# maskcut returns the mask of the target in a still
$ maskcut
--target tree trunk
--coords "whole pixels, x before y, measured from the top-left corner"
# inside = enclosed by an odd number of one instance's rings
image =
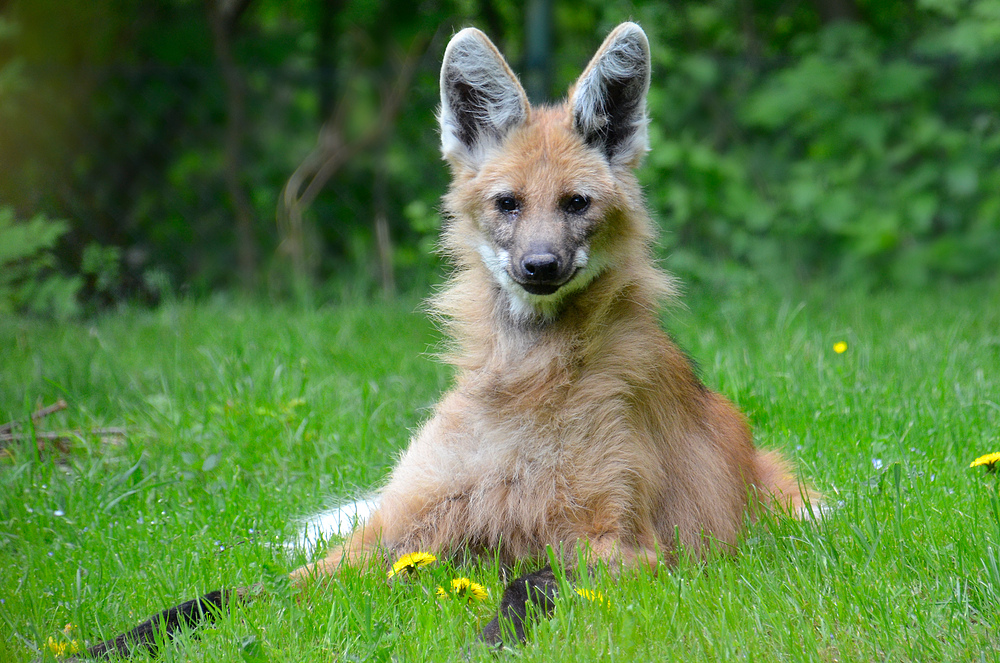
[[[827,24],[839,21],[855,22],[860,18],[859,12],[854,0],[813,0],[813,3],[823,23]]]
[[[387,136],[379,147],[375,167],[373,194],[374,200],[374,227],[379,260],[382,289],[385,297],[392,297],[395,293],[393,250],[387,214],[387,166],[386,162]]]
[[[226,93],[226,125],[224,141],[224,179],[235,219],[235,238],[237,254],[237,267],[242,287],[250,288],[256,280],[258,261],[253,210],[242,182],[243,160],[243,146],[246,130],[246,93],[242,74],[233,54],[232,43],[239,17],[250,4],[250,0],[235,1],[209,0],[208,11],[216,56]]]
[[[317,88],[319,101],[318,112],[318,119],[320,123],[324,122],[332,115],[334,103],[337,93],[338,77],[334,62],[334,54],[336,43],[334,30],[335,18],[343,10],[344,0],[319,0],[318,37],[315,55],[315,62],[317,78]]]
[[[525,21],[526,50],[524,80],[526,92],[532,103],[543,103],[550,100],[552,89],[552,68],[551,64],[553,0],[528,0],[525,13]]]

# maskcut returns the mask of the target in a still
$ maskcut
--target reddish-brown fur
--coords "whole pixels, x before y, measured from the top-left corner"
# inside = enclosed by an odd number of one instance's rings
[[[755,450],[745,421],[725,398],[703,387],[686,358],[659,326],[659,305],[675,293],[670,279],[656,267],[651,254],[653,231],[632,166],[613,165],[575,129],[571,98],[558,107],[532,108],[479,163],[451,157],[454,180],[443,204],[448,221],[443,243],[456,268],[449,286],[432,301],[455,342],[448,357],[457,369],[455,386],[441,399],[429,421],[417,432],[382,491],[379,509],[350,538],[323,560],[292,575],[300,579],[315,573],[333,573],[343,564],[359,565],[422,550],[444,557],[467,551],[494,555],[504,562],[543,556],[547,546],[586,544],[597,558],[634,565],[673,559],[679,544],[695,555],[734,545],[745,524],[762,506],[796,510],[803,506],[799,488],[778,453]],[[573,245],[581,241],[607,266],[583,288],[564,297],[552,313],[531,315],[512,309],[511,295],[484,261],[482,247],[503,242],[516,252],[523,237]],[[555,207],[567,193],[583,189],[590,193],[589,227],[573,229]],[[498,191],[514,191],[524,202],[514,224],[498,219],[493,201]]]
[[[755,450],[746,422],[726,399],[702,386],[685,357],[658,325],[659,304],[675,296],[671,280],[656,267],[650,251],[654,232],[633,170],[645,149],[645,97],[649,82],[649,46],[640,28],[627,22],[612,32],[560,107],[533,108],[501,55],[482,33],[467,28],[451,39],[442,68],[442,148],[455,176],[443,204],[448,221],[443,243],[456,268],[449,286],[433,301],[454,342],[449,358],[457,369],[456,383],[413,439],[380,494],[378,510],[326,558],[291,574],[296,583],[352,565],[386,564],[406,552],[428,551],[441,556],[485,553],[505,563],[545,556],[547,547],[573,554],[580,543],[599,561],[638,566],[674,561],[680,549],[701,556],[714,548],[731,549],[748,520],[770,507],[800,512],[804,499],[779,454]],[[261,592],[259,585],[208,594],[165,611],[117,637],[87,648],[89,657],[129,656],[135,646],[155,652],[160,634],[196,624],[235,600],[250,601]],[[549,568],[512,582],[480,640],[491,645],[523,639],[531,602],[542,615],[551,609],[554,578]]]

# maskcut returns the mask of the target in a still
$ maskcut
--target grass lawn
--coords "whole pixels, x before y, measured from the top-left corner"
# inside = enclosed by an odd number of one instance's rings
[[[305,310],[254,302],[169,303],[156,311],[125,310],[72,325],[8,318],[0,321],[0,424],[63,398],[69,407],[37,422],[41,432],[124,427],[125,437],[74,436],[64,451],[15,442],[0,453],[0,662],[32,660],[50,637],[94,641],[114,635],[160,609],[213,589],[263,581],[273,596],[235,610],[195,637],[187,633],[165,648],[162,661],[208,661],[460,660],[503,591],[494,564],[427,567],[414,582],[388,585],[383,576],[347,573],[299,599],[282,585],[283,574],[306,560],[282,547],[296,533],[295,518],[378,485],[414,428],[449,382],[450,371],[431,358],[439,338],[414,301]],[[813,286],[791,295],[749,291],[714,297],[694,292],[663,321],[696,361],[707,384],[731,397],[750,418],[760,445],[784,450],[832,509],[820,523],[781,520],[753,526],[735,557],[613,579],[601,574],[587,581],[607,602],[566,598],[521,653],[502,655],[526,661],[756,660],[760,661],[997,660],[1000,607],[1000,477],[967,466],[976,456],[1000,449],[1000,281],[909,292],[866,294]],[[463,575],[487,586],[489,599],[473,606],[434,598],[435,588]],[[496,660],[474,648],[471,660]]]

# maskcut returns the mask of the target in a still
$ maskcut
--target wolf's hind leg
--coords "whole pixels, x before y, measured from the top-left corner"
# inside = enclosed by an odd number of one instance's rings
[[[202,623],[213,620],[215,615],[228,609],[230,602],[247,603],[260,591],[255,585],[232,590],[227,589],[217,590],[165,610],[133,628],[113,638],[88,647],[85,657],[95,659],[128,658],[136,651],[144,649],[153,654],[157,653],[159,636],[171,637],[182,628],[195,628]]]
[[[133,628],[113,638],[89,647],[85,657],[98,659],[129,658],[133,652],[143,649],[155,654],[158,647],[158,639],[164,635],[170,637],[183,628],[194,628],[213,619],[215,615],[228,609],[231,602],[246,603],[263,593],[259,584],[235,589],[220,589],[165,610]],[[336,547],[323,559],[313,564],[301,567],[290,574],[290,579],[294,585],[303,586],[312,577],[331,575],[337,572],[342,565],[360,566],[366,564],[376,552],[381,533],[379,516],[375,514],[369,521],[372,526],[363,526],[354,532],[344,544]]]
[[[381,549],[382,541],[382,517],[380,511],[376,511],[365,523],[358,526],[343,543],[332,548],[322,559],[294,570],[289,576],[293,584],[300,587],[305,585],[311,580],[334,575],[343,567],[348,566],[362,569],[376,564],[386,553]]]

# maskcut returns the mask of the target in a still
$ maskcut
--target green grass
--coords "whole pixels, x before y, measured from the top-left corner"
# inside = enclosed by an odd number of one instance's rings
[[[195,638],[185,635],[164,650],[163,661],[459,660],[498,600],[503,587],[493,564],[430,568],[413,583],[388,585],[383,577],[348,573],[299,600],[283,587],[281,576],[304,560],[286,556],[279,544],[294,535],[294,518],[377,485],[451,376],[431,358],[439,339],[414,302],[333,307],[312,311],[252,303],[172,303],[155,312],[126,310],[83,323],[59,324],[23,319],[0,319],[0,422],[16,418],[63,397],[70,407],[39,422],[42,431],[124,426],[128,437],[113,445],[84,435],[66,453],[36,453],[26,444],[14,445],[0,461],[0,661],[27,661],[68,623],[77,625],[76,637],[93,641],[111,636],[154,612],[214,588],[264,581],[274,596],[237,609]],[[731,397],[751,419],[760,445],[784,450],[833,509],[821,523],[782,520],[754,526],[736,556],[613,580],[601,574],[586,581],[608,598],[608,605],[566,598],[515,659],[532,661],[753,660],[773,661],[997,660],[1000,589],[1000,508],[997,478],[967,467],[973,457],[1000,449],[1000,281],[938,288],[925,292],[865,294],[815,286],[791,295],[748,291],[717,297],[694,293],[664,323],[699,364],[705,382]],[[460,574],[487,585],[490,600],[471,607],[433,599],[433,590]],[[847,353],[832,352],[836,341],[847,341]],[[472,660],[494,660],[474,649]]]

